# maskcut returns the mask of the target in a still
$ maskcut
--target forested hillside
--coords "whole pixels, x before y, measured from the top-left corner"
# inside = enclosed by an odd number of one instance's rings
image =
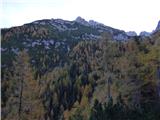
[[[75,30],[65,31],[65,26],[60,26],[64,29],[60,31],[49,25],[52,24],[46,20],[44,24],[40,21],[35,23],[27,24],[23,26],[7,29],[2,29],[1,54],[2,61],[1,68],[1,89],[2,93],[1,112],[2,120],[159,120],[160,118],[160,31],[158,30],[148,36],[129,36],[125,37],[125,40],[117,40],[115,36],[117,34],[126,34],[122,31],[111,29],[115,32],[110,32],[109,30],[97,33],[97,28],[93,28],[89,26],[85,26],[76,22],[71,22],[77,29]],[[68,27],[72,26],[68,21]],[[97,34],[96,38],[93,34]],[[86,37],[88,33],[90,36]]]

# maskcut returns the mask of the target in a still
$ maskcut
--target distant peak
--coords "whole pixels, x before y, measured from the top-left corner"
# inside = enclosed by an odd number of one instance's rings
[[[160,19],[156,28],[156,32],[158,30],[160,30]]]

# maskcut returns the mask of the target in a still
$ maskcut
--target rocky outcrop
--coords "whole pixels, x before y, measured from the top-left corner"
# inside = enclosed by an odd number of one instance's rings
[[[137,33],[134,31],[133,31],[126,32],[127,35],[133,37],[133,36],[137,36]]]
[[[152,34],[151,33],[144,31],[143,31],[138,35],[140,36],[144,37],[142,36],[148,37]]]
[[[156,26],[156,31],[160,30],[160,22],[159,20],[157,27]]]
[[[77,17],[75,21],[83,25],[88,26],[89,26],[89,24],[86,20],[79,16],[80,17]]]

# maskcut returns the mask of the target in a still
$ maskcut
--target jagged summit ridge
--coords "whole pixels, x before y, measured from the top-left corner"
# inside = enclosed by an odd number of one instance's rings
[[[35,21],[31,23],[27,23],[29,24],[27,25],[32,24],[40,25],[44,26],[49,27],[55,31],[59,34],[63,34],[60,36],[64,36],[67,35],[72,39],[81,40],[79,39],[86,40],[86,39],[88,40],[92,39],[97,40],[97,38],[100,38],[102,33],[108,32],[112,34],[115,41],[116,40],[120,40],[124,41],[130,39],[128,38],[139,36],[144,37],[149,37],[153,32],[151,33],[147,32],[141,32],[138,36],[137,34],[135,31],[132,31],[126,32],[122,30],[110,27],[96,21],[92,20],[90,20],[88,21],[83,18],[79,16],[74,20],[72,21],[60,19],[44,19]],[[160,20],[155,31],[154,32],[155,32],[158,30],[160,30]],[[65,37],[62,39],[66,39]],[[67,39],[69,39],[68,36]],[[79,34],[74,34],[77,33]],[[65,35],[64,33],[65,31]]]
[[[74,20],[77,22],[84,25],[89,26],[97,26],[101,25],[104,26],[104,24],[98,22],[93,20],[86,21],[85,19],[79,16]]]
[[[87,21],[83,18],[79,16],[79,17],[76,18],[75,21],[76,22],[82,25],[96,29],[98,32],[99,33],[108,32],[112,34],[114,39],[117,40],[127,40],[129,35],[126,34],[125,31],[113,28],[105,25],[96,21],[92,20]]]

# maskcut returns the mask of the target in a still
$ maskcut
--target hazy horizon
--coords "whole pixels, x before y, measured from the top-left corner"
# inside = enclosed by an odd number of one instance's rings
[[[44,0],[46,1],[40,0],[2,0],[1,9],[1,17],[0,28],[7,28],[15,26],[23,25],[23,24],[32,22],[37,20],[46,19],[52,19],[50,18],[56,19],[58,18],[71,21],[76,19],[79,15],[80,16],[86,20],[93,20],[104,24],[108,26],[126,31],[134,31],[138,33],[142,31],[152,32],[156,27],[160,18],[160,13],[159,0],[146,0],[148,1],[143,0],[139,1],[140,0],[123,0],[119,1],[113,0],[67,0],[69,1],[61,0]]]

